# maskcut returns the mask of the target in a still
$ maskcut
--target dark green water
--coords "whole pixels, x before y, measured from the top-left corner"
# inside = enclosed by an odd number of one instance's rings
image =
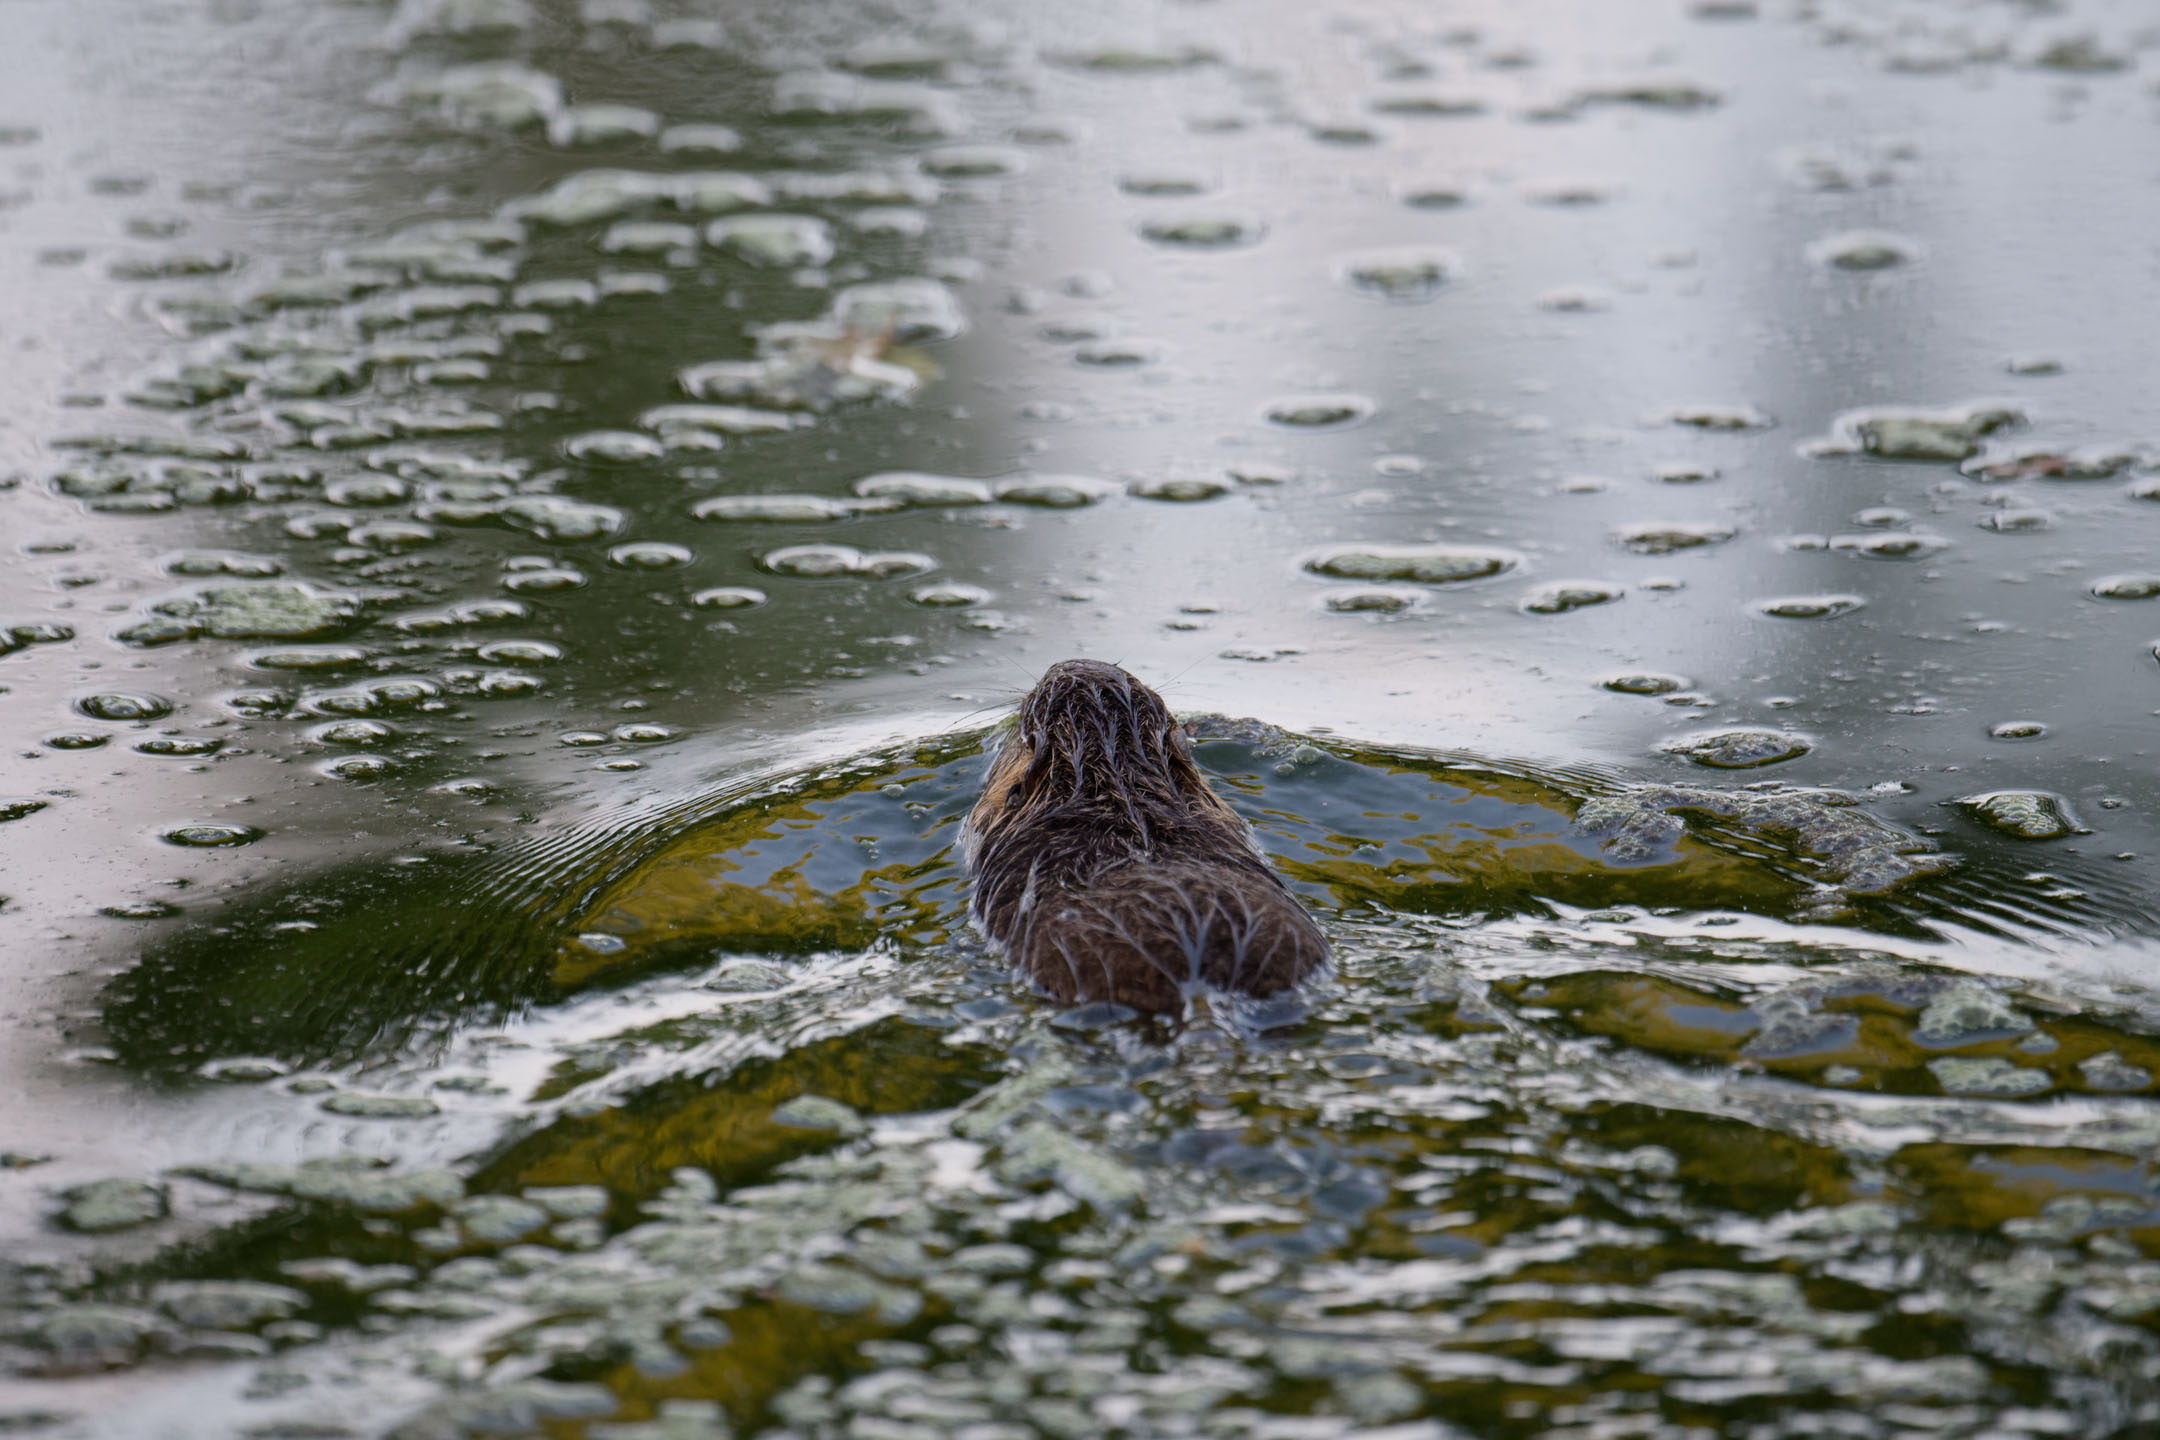
[[[0,899],[0,1424],[50,1436],[1059,1437],[2129,1437],[2160,1428],[2153,747],[2160,425],[2148,379],[2154,31],[2132,4],[1584,4],[676,5],[505,0],[71,6],[19,0],[0,19]],[[1114,658],[1198,718],[1201,759],[1334,941],[1340,973],[1296,1011],[1202,1015],[1182,1026],[1045,1006],[972,933],[953,845],[993,723],[1051,661]]]

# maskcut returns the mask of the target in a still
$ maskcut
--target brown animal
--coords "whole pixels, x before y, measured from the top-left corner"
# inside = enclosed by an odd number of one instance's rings
[[[993,756],[985,790],[964,826],[962,844],[973,883],[972,911],[978,925],[1043,990],[1062,1003],[1112,1001],[1150,1012],[1182,1012],[1191,996],[1212,989],[1265,998],[1324,972],[1330,955],[1323,934],[1260,854],[1247,825],[1211,790],[1192,758],[1190,739],[1154,691],[1114,664],[1070,659],[1053,666],[1020,704],[1016,726]]]

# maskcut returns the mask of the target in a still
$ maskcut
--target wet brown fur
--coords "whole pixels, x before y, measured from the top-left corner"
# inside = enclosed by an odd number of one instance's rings
[[[967,820],[964,837],[976,922],[1040,988],[1063,1003],[1111,1001],[1154,1012],[1180,1012],[1192,993],[1207,988],[1265,997],[1308,979],[1329,963],[1326,939],[1255,847],[1248,826],[1212,791],[1192,758],[1190,742],[1158,694],[1114,664],[1070,659],[1052,667],[1021,703],[1015,728],[993,759],[984,793]]]

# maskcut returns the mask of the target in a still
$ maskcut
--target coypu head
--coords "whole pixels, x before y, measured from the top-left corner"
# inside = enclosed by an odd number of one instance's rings
[[[1263,997],[1297,984],[1326,967],[1326,940],[1254,846],[1246,823],[1211,790],[1193,758],[1188,736],[1157,693],[1114,664],[1071,659],[1052,667],[1021,704],[1014,728],[993,757],[985,789],[962,832],[977,922],[1041,988],[1062,1001],[1113,1001],[1152,1011],[1179,1011],[1193,994],[1209,988]]]
[[[1119,667],[1105,662],[1075,659],[1055,664],[1022,701],[1012,730],[995,753],[983,797],[968,819],[971,834],[979,838],[1014,822],[1066,811],[1115,810],[1137,831],[1145,832],[1149,817],[1183,816],[1195,809],[1217,812],[1226,823],[1241,830],[1242,824],[1214,793],[1193,761],[1189,738],[1157,693]]]

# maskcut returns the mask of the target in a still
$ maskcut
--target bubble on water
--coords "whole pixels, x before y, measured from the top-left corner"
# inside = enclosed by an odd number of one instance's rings
[[[558,735],[558,743],[569,747],[580,748],[602,745],[608,743],[609,737],[605,732],[591,731],[571,731]]]
[[[2147,1067],[2129,1064],[2118,1051],[2110,1050],[2099,1053],[2079,1062],[2078,1068],[2087,1088],[2105,1092],[2132,1092],[2149,1088],[2154,1082],[2154,1072]]]
[[[662,118],[652,110],[617,104],[591,104],[568,107],[557,114],[549,122],[549,139],[557,147],[591,146],[654,138],[661,132]]]
[[[613,739],[628,743],[651,744],[661,743],[675,738],[677,732],[669,726],[648,722],[635,722],[619,725],[611,732]]]
[[[137,752],[149,755],[171,757],[197,757],[216,753],[225,744],[221,738],[167,734],[145,738],[133,747]]]
[[[1303,566],[1313,573],[1340,579],[1386,581],[1412,581],[1429,584],[1442,584],[1479,579],[1503,573],[1517,566],[1520,558],[1509,551],[1446,545],[1356,544],[1331,547],[1307,556]]]
[[[440,1104],[426,1096],[372,1094],[347,1091],[340,1091],[331,1095],[321,1102],[323,1112],[350,1118],[381,1119],[408,1119],[429,1117],[440,1113]]]
[[[1160,501],[1187,503],[1214,499],[1231,492],[1228,480],[1214,475],[1185,473],[1167,475],[1134,482],[1129,487],[1130,494],[1143,498]]]
[[[1623,189],[1615,183],[1591,178],[1564,178],[1539,182],[1524,186],[1521,192],[1525,201],[1537,205],[1560,208],[1586,208],[1602,205],[1618,197]]]
[[[1338,613],[1363,613],[1396,614],[1415,608],[1423,599],[1419,592],[1370,588],[1330,590],[1321,599],[1326,610]]]
[[[1829,541],[1831,549],[1879,560],[1913,560],[1929,557],[1951,544],[1945,537],[1922,532],[1895,532],[1836,536]]]
[[[608,220],[678,199],[677,178],[672,176],[619,170],[590,170],[566,176],[542,193],[513,202],[501,212],[505,218],[556,227],[571,227]],[[763,203],[771,198],[769,190],[753,181],[755,200],[746,203]]]
[[[764,569],[776,574],[809,578],[819,578],[862,573],[864,553],[852,547],[837,545],[800,545],[779,548],[762,556],[759,562]]]
[[[1775,421],[1751,405],[1692,404],[1672,407],[1663,413],[1663,418],[1667,423],[1710,431],[1734,432],[1770,428]]]
[[[562,83],[548,73],[507,60],[484,60],[476,65],[452,65],[440,71],[403,77],[391,90],[392,98],[430,108],[461,130],[519,130],[526,125],[542,125],[562,109]]]
[[[1377,114],[1407,118],[1467,118],[1485,114],[1489,107],[1485,98],[1471,93],[1428,90],[1414,90],[1382,95],[1369,102],[1369,108]]]
[[[941,197],[941,187],[933,180],[911,169],[886,170],[798,171],[769,175],[773,198],[780,202],[840,206],[875,205],[929,205]]]
[[[80,697],[73,704],[77,712],[90,718],[115,722],[150,721],[171,715],[173,703],[166,698],[145,692],[115,692],[96,693]]]
[[[832,259],[836,251],[830,224],[810,216],[770,213],[728,217],[712,222],[705,231],[708,243],[758,265],[788,269],[820,266]]]
[[[1735,728],[1692,733],[1667,741],[1660,748],[1669,753],[1681,755],[1696,764],[1712,768],[1729,769],[1754,768],[1784,762],[1809,753],[1813,747],[1806,737],[1792,733],[1748,728]]]
[[[526,639],[496,641],[480,646],[476,652],[478,659],[491,664],[545,664],[559,662],[565,653],[558,645],[547,641]]]
[[[1538,587],[1528,593],[1519,604],[1524,613],[1542,615],[1559,614],[1615,601],[1624,597],[1625,588],[1614,583],[1595,581],[1556,581]]]
[[[1830,435],[1805,447],[1808,454],[1827,455],[1859,453],[1885,459],[1920,461],[1961,461],[1981,451],[1986,435],[2024,422],[2024,413],[2012,406],[1977,402],[1940,410],[1882,407],[1844,412],[1834,419]]]
[[[1990,727],[1988,733],[1991,738],[2002,740],[2022,740],[2039,738],[2045,735],[2048,727],[2042,722],[2027,720],[2018,720],[1998,723]]]
[[[531,282],[520,286],[512,293],[512,303],[524,309],[547,311],[563,311],[589,308],[598,303],[599,291],[594,283],[585,279],[565,278]]]
[[[664,445],[678,449],[683,443],[678,431],[711,432],[721,436],[736,436],[785,433],[813,422],[806,417],[783,412],[733,405],[699,404],[671,404],[650,408],[640,414],[637,422],[646,429],[658,432]]]
[[[695,226],[675,222],[651,221],[618,221],[599,238],[598,246],[604,253],[648,256],[661,256],[680,251],[694,251],[700,241]]]
[[[1720,478],[1721,472],[1716,466],[1690,461],[1673,461],[1655,466],[1651,472],[1653,478],[1662,483],[1673,484],[1693,484],[1710,482]]]
[[[920,276],[853,285],[841,290],[832,303],[832,318],[850,336],[883,336],[896,343],[914,344],[956,338],[966,327],[965,315],[951,289],[941,281]]]
[[[2104,577],[2093,582],[2089,591],[2095,598],[2121,600],[2142,600],[2160,597],[2160,575],[2148,574],[2125,574]]]
[[[210,586],[153,601],[148,617],[122,628],[114,637],[128,644],[153,645],[205,635],[233,639],[326,639],[356,622],[363,616],[359,597],[302,583],[260,582]]]
[[[864,552],[859,567],[862,574],[878,579],[905,578],[926,573],[937,568],[937,561],[931,556],[918,552],[896,551]]]
[[[1191,198],[1210,193],[1220,183],[1211,176],[1193,171],[1152,170],[1126,173],[1118,178],[1117,187],[1126,194],[1151,198]]]
[[[2080,32],[2044,38],[2028,52],[2025,63],[2036,68],[2075,74],[2105,74],[2118,72],[2131,68],[2135,61],[2131,55],[2109,47],[2093,33]]]
[[[673,282],[668,276],[656,272],[634,271],[602,271],[597,282],[597,292],[602,299],[618,297],[658,297],[672,292]]]
[[[1159,45],[1135,41],[1106,44],[1095,48],[1045,51],[1042,58],[1053,65],[1096,72],[1128,74],[1151,74],[1190,69],[1218,63],[1220,57],[1213,49],[1194,45]]]
[[[913,603],[930,607],[969,607],[988,603],[993,597],[991,591],[979,586],[956,582],[946,582],[919,587],[910,592],[908,597]]]
[[[918,238],[928,233],[930,220],[923,211],[910,207],[881,206],[862,209],[846,217],[847,223],[860,234],[901,238]]]
[[[1475,192],[1467,182],[1443,180],[1403,181],[1396,186],[1395,194],[1400,204],[1413,209],[1435,211],[1456,209],[1471,203]]]
[[[1998,453],[1993,451],[1971,457],[1960,466],[1961,472],[1974,478],[1989,482],[2031,479],[2091,480],[2111,478],[2140,460],[2138,453],[2115,447],[2087,447],[2070,451],[2041,447],[2025,447]]]
[[[970,144],[937,147],[925,154],[920,162],[924,173],[943,179],[977,179],[1008,176],[1026,169],[1027,159],[1025,152],[1008,146]]]
[[[319,645],[315,646],[291,646],[255,652],[247,657],[247,664],[261,669],[305,671],[337,669],[365,663],[371,652],[356,646]]]
[[[232,692],[224,697],[223,705],[245,719],[273,718],[283,714],[293,704],[293,697],[286,692],[272,688],[251,688]]]
[[[75,632],[71,627],[47,622],[24,622],[12,624],[0,624],[0,657],[33,645],[63,643],[74,638]]]
[[[778,523],[794,524],[826,522],[850,518],[856,511],[848,502],[820,496],[779,494],[775,495],[747,495],[714,497],[698,503],[692,510],[693,517],[703,521]]]
[[[1141,222],[1138,228],[1142,237],[1155,244],[1187,249],[1214,250],[1241,248],[1255,244],[1265,237],[1267,227],[1255,217],[1230,214],[1193,213],[1182,215],[1152,217]]]
[[[164,572],[190,578],[207,574],[227,574],[243,581],[265,581],[285,571],[285,562],[271,555],[247,555],[241,551],[182,551],[164,558]]]
[[[773,119],[800,123],[844,119],[896,121],[908,134],[945,138],[961,130],[965,124],[951,100],[939,89],[923,84],[868,80],[835,71],[817,69],[781,73],[773,83],[768,113]]]
[[[363,780],[377,778],[396,769],[396,762],[385,756],[358,754],[338,757],[322,763],[318,768],[320,773],[337,779],[348,780]]]
[[[199,278],[230,273],[238,263],[237,258],[228,251],[176,252],[159,255],[136,256],[114,262],[108,270],[113,279],[135,282],[151,282],[170,279]]]
[[[993,494],[999,502],[1048,508],[1067,509],[1084,507],[1123,493],[1124,488],[1113,482],[1092,477],[1057,474],[1030,474],[1006,478],[995,483]]]
[[[2035,1068],[2022,1068],[2003,1056],[1985,1057],[1941,1057],[1927,1062],[1927,1067],[1936,1077],[1943,1090],[1948,1094],[2004,1097],[2015,1097],[2037,1094],[2052,1088],[2053,1080],[2047,1071]]]
[[[564,442],[564,452],[570,459],[588,464],[626,465],[647,462],[663,458],[665,448],[650,435],[633,431],[604,430],[571,437]]]
[[[1623,104],[1670,111],[1691,111],[1712,108],[1722,103],[1723,96],[1718,90],[1702,82],[1680,75],[1645,75],[1628,79],[1606,82],[1587,87],[1577,92],[1578,102],[1600,104]]]
[[[895,471],[878,473],[859,479],[851,488],[861,498],[894,500],[913,506],[967,506],[989,503],[993,497],[992,486],[986,481],[918,472]]]
[[[2023,352],[2007,357],[2004,362],[2006,372],[2015,375],[2031,377],[2055,376],[2063,373],[2065,366],[2061,358],[2055,355],[2042,352]]]
[[[309,713],[328,715],[362,715],[375,713],[387,708],[370,688],[359,688],[308,693],[303,699],[300,706]]]
[[[93,749],[107,744],[111,738],[109,734],[102,732],[78,731],[60,731],[45,736],[42,743],[51,748],[66,751]]]
[[[439,539],[438,533],[429,525],[413,521],[381,521],[358,526],[347,533],[348,542],[388,554],[401,554],[437,543]]]
[[[113,1177],[73,1186],[61,1193],[67,1207],[54,1218],[63,1228],[81,1233],[98,1234],[133,1228],[164,1218],[169,1212],[169,1194],[164,1186],[128,1178]],[[110,1356],[117,1351],[133,1352],[142,1340],[165,1328],[154,1316],[145,1316],[139,1329],[132,1318],[142,1313],[113,1309],[99,1315],[93,1307],[80,1307],[72,1318],[74,1324],[55,1326],[49,1318],[46,1348],[104,1352],[107,1363],[94,1368],[110,1368]],[[55,1343],[62,1337],[50,1331],[66,1333],[69,1344]],[[102,1343],[89,1343],[102,1330]]]
[[[0,798],[0,823],[22,819],[47,808],[49,802],[41,800],[22,798]]]
[[[517,571],[505,575],[501,583],[506,588],[519,593],[549,593],[579,588],[587,584],[587,577],[575,568],[551,566]]]
[[[386,744],[396,738],[398,732],[390,725],[380,721],[356,718],[335,721],[316,727],[309,732],[309,738],[320,744],[348,746],[373,746]]]
[[[765,592],[751,587],[733,586],[722,586],[700,590],[689,597],[690,604],[701,609],[735,609],[754,608],[768,603]]]
[[[1721,544],[1732,539],[1736,532],[1728,527],[1706,524],[1638,523],[1621,527],[1613,533],[1617,543],[1629,552],[1642,555],[1664,555]]]
[[[729,126],[718,124],[685,124],[667,127],[658,137],[658,146],[662,153],[687,156],[721,156],[735,153],[743,148],[745,142],[740,132]]]
[[[1923,248],[1915,241],[1889,233],[1876,231],[1850,231],[1824,237],[1807,247],[1807,259],[1817,264],[1851,271],[1870,271],[1892,268],[1919,259]]]
[[[1613,298],[1610,293],[1599,288],[1579,285],[1553,288],[1539,293],[1533,301],[1538,308],[1555,313],[1587,313],[1603,311],[1611,308]]]
[[[164,831],[160,837],[168,843],[180,846],[204,848],[242,845],[261,838],[263,831],[251,826],[216,823],[192,823],[175,826]]]
[[[529,495],[517,497],[504,503],[499,512],[502,519],[511,526],[553,543],[568,543],[609,537],[618,533],[627,521],[624,513],[616,508],[550,495]]]
[[[1357,252],[1338,261],[1335,269],[1342,281],[1351,287],[1398,301],[1413,301],[1427,299],[1448,284],[1461,278],[1465,268],[1459,253],[1440,247],[1398,247]]]
[[[1992,829],[2021,839],[2046,840],[2084,832],[2071,815],[2066,802],[2059,796],[2047,792],[2027,790],[2006,790],[1958,798],[1956,803],[1968,809],[1978,821]]]
[[[476,692],[484,698],[517,698],[534,694],[543,689],[545,683],[540,677],[510,670],[491,670],[481,674],[474,683]]]
[[[183,436],[156,434],[94,434],[56,437],[48,442],[53,449],[90,452],[105,457],[122,455],[208,461],[236,461],[248,457],[246,444],[230,437],[210,436]]]
[[[1377,411],[1377,403],[1365,396],[1351,393],[1317,393],[1283,397],[1271,402],[1265,410],[1265,417],[1274,424],[1298,428],[1319,428],[1357,424],[1369,418]]]
[[[1792,619],[1836,619],[1863,608],[1868,602],[1861,596],[1849,594],[1826,594],[1773,598],[1756,602],[1753,608],[1762,615]]]
[[[1692,682],[1682,677],[1652,672],[1628,672],[1610,676],[1599,682],[1602,688],[1615,693],[1643,696],[1662,696],[1686,690]]]
[[[1073,359],[1076,363],[1094,368],[1132,368],[1154,363],[1161,358],[1162,350],[1160,346],[1145,340],[1124,339],[1099,341],[1081,345],[1074,350]]]
[[[1992,513],[1978,522],[1980,527],[2001,533],[2037,533],[2051,530],[2054,526],[2054,518],[2048,511],[2032,508],[2006,508]]]
[[[612,547],[607,554],[608,563],[619,568],[644,571],[671,569],[690,563],[695,556],[688,548],[678,544],[654,541],[650,542],[636,542]]]

